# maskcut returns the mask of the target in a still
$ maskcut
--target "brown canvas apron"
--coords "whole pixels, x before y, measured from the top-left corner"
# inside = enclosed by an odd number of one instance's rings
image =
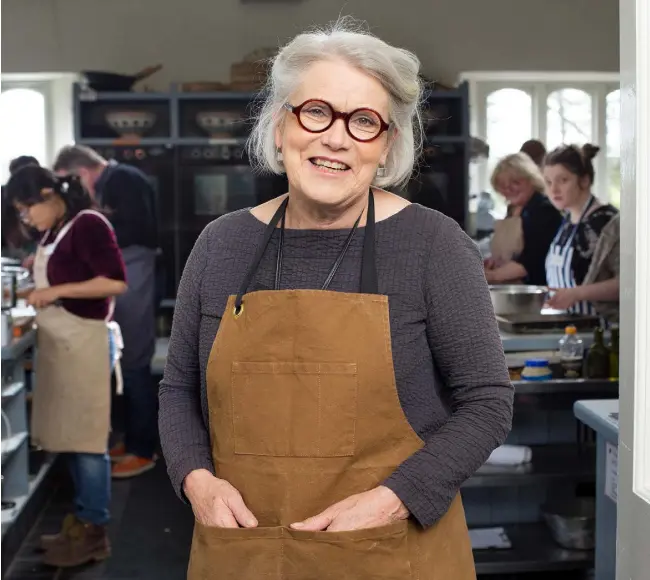
[[[106,321],[79,317],[56,305],[51,305],[38,310],[36,317],[37,333],[37,346],[35,360],[35,383],[32,412],[32,438],[35,445],[51,452],[106,453],[110,426],[110,380],[109,337]],[[46,246],[38,245],[34,265],[34,281],[37,289],[50,287],[47,276],[47,264],[57,245],[67,233],[81,212],[60,230],[53,243]]]
[[[278,291],[281,268],[276,271],[276,290],[245,293],[279,220],[284,216],[286,200],[269,225],[264,240],[239,294],[230,297],[207,364],[207,387],[213,460],[217,476],[232,483],[260,523],[255,529],[195,526],[188,573],[188,580],[340,580],[344,579],[425,580],[475,580],[473,557],[461,499],[458,494],[447,513],[431,528],[424,530],[410,519],[377,528],[343,532],[312,532],[292,530],[288,525],[316,515],[334,503],[380,485],[405,460],[424,445],[408,423],[400,405],[394,377],[387,296],[378,295],[374,251],[374,208],[371,194],[364,243],[360,294],[317,290]],[[324,287],[328,286],[351,239],[350,235]],[[282,262],[282,227],[277,266]]]

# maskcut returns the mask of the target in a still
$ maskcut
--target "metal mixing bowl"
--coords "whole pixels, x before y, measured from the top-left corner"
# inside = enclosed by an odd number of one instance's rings
[[[540,314],[540,313],[547,298],[548,288],[543,286],[527,285],[492,285],[490,289],[491,298],[496,316],[504,316],[516,314]]]
[[[560,546],[572,550],[592,550],[595,546],[595,502],[593,498],[572,498],[558,502],[550,502],[543,507],[543,515],[554,539]]]

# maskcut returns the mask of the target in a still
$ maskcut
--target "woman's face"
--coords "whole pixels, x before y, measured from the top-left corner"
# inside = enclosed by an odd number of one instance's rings
[[[589,190],[589,179],[585,177],[580,178],[560,164],[544,166],[543,172],[546,188],[546,193],[549,198],[556,209],[563,211],[569,209],[582,201],[585,192]]]
[[[337,119],[330,128],[321,133],[310,133],[302,127],[293,113],[287,111],[276,132],[276,145],[282,152],[284,164],[291,190],[319,204],[335,207],[366,194],[379,166],[385,163],[389,144],[388,132],[384,132],[372,142],[358,142],[349,135],[342,119]],[[389,97],[380,82],[355,68],[341,61],[322,61],[313,64],[304,74],[301,85],[288,100],[290,105],[297,106],[310,99],[317,99],[328,102],[338,112],[348,112],[361,108],[369,108],[379,113],[386,123],[390,123],[389,112]]]
[[[496,184],[498,192],[505,197],[509,204],[518,207],[524,207],[528,202],[534,193],[535,189],[530,180],[524,177],[511,173],[504,173],[498,179]]]
[[[55,194],[51,193],[43,192],[45,200],[41,202],[28,206],[18,203],[14,205],[23,223],[36,229],[40,232],[44,232],[54,227],[60,220],[65,211],[62,201]]]

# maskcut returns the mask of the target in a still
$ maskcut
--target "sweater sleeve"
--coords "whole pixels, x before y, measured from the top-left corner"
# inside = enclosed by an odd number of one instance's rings
[[[166,364],[159,391],[159,429],[162,448],[171,482],[179,498],[187,502],[182,489],[183,481],[190,472],[197,469],[206,469],[214,473],[208,427],[204,421],[201,409],[201,378],[199,358],[199,338],[201,314],[200,288],[208,253],[208,231],[204,230],[198,239],[187,261],[178,289]]]
[[[425,291],[427,307],[426,332],[435,365],[442,378],[451,413],[449,419],[425,441],[425,446],[402,463],[383,485],[392,489],[422,526],[429,527],[445,514],[463,482],[471,476],[487,459],[492,451],[504,442],[511,428],[514,389],[510,381],[502,345],[478,249],[468,236],[451,220],[445,219],[431,243],[431,252],[426,265]]]

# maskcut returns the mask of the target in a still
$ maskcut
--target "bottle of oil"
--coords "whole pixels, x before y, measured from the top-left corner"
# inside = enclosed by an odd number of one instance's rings
[[[587,359],[587,377],[597,379],[605,379],[609,378],[609,372],[610,362],[609,358],[610,354],[604,343],[604,333],[602,327],[597,327],[594,332],[594,341],[588,352]]]
[[[611,332],[611,342],[609,350],[609,375],[610,379],[615,380],[619,379],[619,327],[612,327]]]

